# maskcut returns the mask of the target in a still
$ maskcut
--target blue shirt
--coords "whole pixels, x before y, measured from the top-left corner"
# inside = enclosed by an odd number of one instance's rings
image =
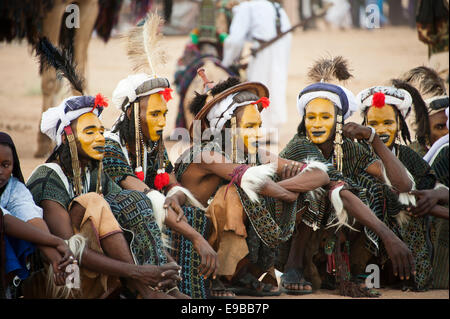
[[[25,222],[35,218],[43,218],[43,209],[36,205],[30,192],[23,183],[20,182],[17,178],[12,176],[9,180],[7,185],[3,193],[0,198],[0,207],[4,215],[8,214],[14,216],[19,219]]]

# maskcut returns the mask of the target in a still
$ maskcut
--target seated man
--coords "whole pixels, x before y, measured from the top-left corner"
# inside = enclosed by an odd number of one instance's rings
[[[105,153],[103,163],[105,172],[118,184],[124,189],[137,190],[146,193],[155,208],[159,207],[161,211],[168,210],[168,217],[160,222],[180,235],[179,242],[172,241],[170,245],[177,260],[189,276],[183,276],[183,281],[179,284],[182,291],[194,298],[206,298],[207,292],[204,283],[205,278],[212,274],[214,277],[217,266],[217,258],[216,253],[204,238],[206,229],[204,212],[188,190],[181,187],[177,182],[162,136],[166,121],[167,108],[166,103],[171,99],[168,79],[158,77],[152,77],[143,73],[128,76],[120,82],[113,94],[113,100],[118,108],[123,112],[112,131],[107,133]],[[189,254],[190,258],[186,259],[177,257],[182,253]],[[216,291],[210,291],[212,297],[219,297]],[[193,267],[196,263],[200,267]],[[179,214],[177,218],[175,211]],[[135,100],[130,99],[134,96]]]
[[[30,295],[69,296],[71,292],[75,297],[90,298],[97,298],[107,292],[117,283],[117,277],[123,278],[124,285],[133,293],[139,294],[144,298],[185,298],[175,289],[178,279],[179,266],[174,263],[170,263],[164,250],[160,230],[156,222],[151,203],[145,195],[135,191],[122,190],[102,171],[102,163],[105,141],[103,136],[104,128],[98,117],[107,103],[100,94],[95,97],[82,95],[67,98],[58,106],[50,109],[42,114],[41,131],[49,136],[58,145],[47,161],[34,170],[27,184],[36,203],[43,208],[44,217],[52,233],[66,239],[75,238],[74,243],[81,268],[81,291],[33,291],[33,288],[39,288],[38,284],[30,284]],[[44,39],[39,42],[38,52],[47,61],[64,60],[59,51],[54,48]],[[80,82],[69,76],[70,83],[82,93],[82,87],[74,85]],[[64,74],[76,74],[73,69]],[[64,67],[71,64],[67,60]],[[41,275],[36,281],[43,280]]]
[[[346,70],[346,61],[339,57],[331,60],[324,59],[316,63],[310,72],[310,77],[317,82],[308,86],[300,92],[297,104],[301,120],[297,133],[280,154],[283,158],[300,161],[310,157],[317,158],[331,165],[328,173],[332,182],[329,195],[333,206],[327,204],[328,198],[311,199],[309,205],[302,217],[303,224],[298,232],[304,235],[294,237],[286,267],[303,269],[304,265],[305,244],[311,231],[335,224],[349,226],[348,213],[364,227],[367,250],[359,246],[364,243],[362,235],[358,240],[349,238],[358,234],[353,232],[347,235],[352,243],[350,261],[353,273],[362,274],[371,255],[386,257],[379,241],[384,242],[384,247],[392,261],[395,275],[408,279],[414,272],[414,262],[410,251],[406,246],[390,228],[395,229],[396,219],[402,208],[397,195],[383,182],[390,178],[394,187],[401,193],[411,191],[412,183],[404,167],[379,139],[375,132],[354,123],[347,123],[344,127],[344,122],[357,108],[355,97],[347,88],[329,82],[348,79],[351,75]],[[361,145],[351,140],[355,138],[360,140],[366,139],[372,146],[379,158],[370,153]],[[333,273],[335,263],[334,249],[325,252],[329,255],[327,271]],[[341,293],[345,294],[353,292],[343,291],[346,274],[341,273]],[[340,250],[337,237],[330,246]],[[299,289],[301,285],[296,285],[290,289]]]
[[[140,73],[131,75],[120,81],[113,93],[114,104],[122,113],[112,130],[107,135],[104,163],[105,172],[124,189],[139,191],[145,193],[152,203],[152,207],[159,217],[157,221],[161,228],[167,226],[173,231],[169,245],[174,256],[184,270],[180,290],[194,298],[206,298],[208,290],[204,280],[212,274],[214,278],[217,267],[217,254],[204,238],[206,227],[206,218],[202,209],[194,206],[196,202],[187,190],[178,185],[161,136],[166,123],[167,105],[172,96],[168,79],[157,76],[152,67],[158,64],[153,51],[147,49],[147,39],[151,37],[153,44],[157,43],[159,37],[157,25],[161,22],[158,14],[149,14],[143,24],[132,28],[128,36],[128,42],[133,49],[127,51],[135,69],[148,69],[151,73]],[[212,291],[212,296],[218,297],[221,291]],[[184,205],[184,212],[179,205],[194,203],[193,205]],[[148,34],[146,30],[151,30]],[[189,201],[189,197],[194,201]]]
[[[298,194],[312,191],[328,183],[325,165],[315,162],[307,162],[295,163],[295,170],[298,174],[289,179],[279,181],[289,162],[259,148],[258,141],[261,122],[260,112],[269,105],[268,90],[264,85],[255,82],[241,83],[235,78],[230,78],[226,81],[219,83],[205,94],[197,94],[190,106],[191,111],[195,116],[194,123],[191,127],[193,145],[181,155],[176,164],[175,171],[177,178],[207,210],[207,215],[213,227],[208,240],[218,253],[220,267],[217,273],[224,280],[229,283],[236,294],[263,296],[276,295],[280,293],[272,284],[260,282],[258,278],[273,268],[275,259],[277,246],[291,237],[297,213],[296,204]]]
[[[421,103],[417,101],[413,101],[412,96],[420,98],[420,94],[412,87],[405,82],[397,80],[393,82],[396,87],[378,86],[365,89],[358,94],[357,99],[360,104],[361,114],[364,119],[363,125],[373,127],[384,143],[402,163],[414,179],[414,185],[413,189],[426,190],[427,198],[433,204],[425,206],[421,197],[409,210],[414,209],[415,214],[419,209],[421,214],[428,214],[448,219],[448,209],[440,205],[435,205],[448,194],[448,189],[441,184],[436,184],[436,176],[426,161],[418,154],[410,148],[397,142],[400,134],[405,144],[411,142],[410,135],[406,122],[407,117],[411,110],[412,103]],[[425,290],[430,287],[432,276],[432,250],[429,226],[430,222],[428,218],[414,218],[400,221],[400,235],[412,252],[415,260],[416,270],[413,286],[414,290]]]
[[[0,132],[0,212],[2,216],[2,234],[5,230],[4,243],[4,251],[1,252],[6,264],[0,266],[6,268],[2,270],[2,276],[4,271],[6,278],[1,278],[8,284],[15,280],[14,286],[18,286],[17,280],[25,280],[29,275],[29,270],[26,265],[28,258],[34,250],[34,244],[38,245],[39,249],[52,267],[56,282],[60,285],[65,283],[64,270],[67,265],[75,261],[72,253],[64,240],[51,234],[43,218],[42,209],[35,204],[29,191],[25,186],[18,156],[13,142],[10,136],[4,132]],[[13,296],[14,292],[5,284],[4,288],[7,295],[12,298],[20,295]]]

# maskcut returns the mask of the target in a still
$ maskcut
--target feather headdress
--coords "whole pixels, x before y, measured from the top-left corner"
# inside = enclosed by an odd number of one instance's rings
[[[423,99],[426,99],[430,97],[446,95],[446,89],[444,81],[435,70],[424,66],[420,66],[415,68],[414,68],[404,74],[403,80],[414,86],[418,89],[421,94]]]
[[[40,72],[51,67],[55,68],[58,78],[65,77],[69,82],[74,90],[79,92],[82,95],[84,95],[83,91],[85,82],[83,76],[77,72],[75,62],[73,62],[72,53],[67,49],[61,49],[54,47],[50,41],[46,37],[42,37],[35,47],[36,55],[39,59],[40,63]]]
[[[160,26],[164,23],[163,19],[156,13],[149,13],[146,17],[143,23],[139,23],[137,26],[130,30],[127,36],[127,54],[132,63],[133,70],[136,72],[141,71],[155,76],[156,74],[155,65],[162,65],[166,64],[167,60],[166,54],[160,44],[160,40],[162,39],[162,35],[159,31]]]
[[[348,79],[353,76],[350,72],[348,66],[348,62],[342,56],[338,56],[333,58],[321,58],[315,62],[313,66],[309,69],[308,76],[311,81],[316,82],[324,82],[331,83],[337,81],[344,81]]]

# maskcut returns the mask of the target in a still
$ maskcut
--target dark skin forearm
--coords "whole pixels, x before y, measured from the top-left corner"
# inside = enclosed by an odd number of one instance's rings
[[[412,254],[405,244],[380,220],[374,214],[361,200],[348,190],[342,190],[340,193],[344,206],[348,213],[355,218],[358,222],[371,229],[378,235],[383,242],[389,256],[392,262],[394,275],[399,275],[401,280],[409,278],[411,274],[415,274],[415,264]]]
[[[315,168],[314,170],[302,173],[291,178],[283,180],[277,183],[280,186],[292,192],[301,193],[307,192],[323,186],[329,183],[329,178],[327,174]]]
[[[409,178],[405,167],[381,140],[376,133],[372,145],[375,152],[380,158],[386,170],[386,174],[394,188],[401,193],[408,192],[412,189],[412,182]],[[366,140],[370,138],[371,133],[371,129],[367,127],[351,122],[344,125],[343,132],[345,136],[351,139]],[[381,180],[383,175],[381,166],[378,162],[368,166],[367,172]]]
[[[391,182],[393,187],[397,189],[400,193],[410,191],[412,188],[412,182],[408,176],[406,169],[400,161],[386,146],[376,134],[372,146],[375,152],[380,158],[382,161],[386,171],[386,174]]]
[[[430,211],[429,214],[435,217],[444,219],[449,220],[449,209],[450,208],[439,205],[435,205]]]
[[[39,246],[55,247],[62,244],[63,240],[45,231],[34,226],[30,223],[23,222],[23,221],[11,215],[4,215],[6,234],[12,237],[18,238],[35,244]]]

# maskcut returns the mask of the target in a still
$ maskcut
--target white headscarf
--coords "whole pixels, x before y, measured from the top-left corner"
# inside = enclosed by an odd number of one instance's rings
[[[145,73],[139,73],[137,74],[130,75],[126,78],[121,80],[116,87],[113,93],[112,100],[113,103],[116,108],[122,111],[126,110],[129,105],[133,102],[139,97],[146,96],[159,92],[164,91],[166,88],[156,88],[152,90],[144,92],[140,94],[136,94],[136,89],[145,82],[155,78]],[[128,102],[124,107],[123,105],[127,98]]]
[[[240,92],[231,94],[219,102],[214,105],[207,114],[206,118],[209,122],[209,124],[212,134],[216,135],[222,131],[224,124],[232,118],[234,112],[238,107],[251,104],[254,104],[258,101],[254,100],[249,101],[245,101],[238,103],[234,102],[233,98]]]
[[[303,94],[300,93],[300,97],[297,102],[297,107],[301,120],[305,113],[305,109],[309,102],[317,98],[321,98],[329,100],[335,105],[342,110],[342,105],[340,97],[336,93],[329,91],[325,90],[316,91],[310,92]],[[348,102],[348,106],[347,113],[343,114],[344,120],[351,116],[358,108],[358,106],[354,94],[349,90],[344,87],[338,85],[334,85],[344,91],[346,97]]]
[[[409,113],[411,109],[412,103],[412,98],[410,94],[406,90],[393,87],[389,86],[374,86],[359,92],[356,98],[359,104],[360,109],[363,114],[367,108],[373,107],[373,95],[379,92],[383,93],[385,97],[385,104],[387,104],[395,106],[405,119]]]
[[[95,108],[93,111],[94,101],[94,97],[90,96],[72,96],[64,100],[57,106],[49,109],[42,114],[41,124],[40,126],[41,132],[45,134],[60,147],[62,142],[61,135],[65,127],[71,124],[71,122],[78,118],[85,113],[92,112],[99,118],[103,108]]]

